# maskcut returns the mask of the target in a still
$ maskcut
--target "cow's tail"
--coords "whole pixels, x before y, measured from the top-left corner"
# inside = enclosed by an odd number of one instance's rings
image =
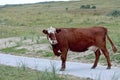
[[[107,33],[107,38],[109,41],[111,45],[113,52],[116,53],[117,52],[117,48],[116,47],[108,35]]]

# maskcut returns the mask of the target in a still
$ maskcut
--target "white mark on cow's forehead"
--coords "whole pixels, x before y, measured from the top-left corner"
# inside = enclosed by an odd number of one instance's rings
[[[52,27],[51,27],[47,29],[48,33],[55,33],[56,29]]]

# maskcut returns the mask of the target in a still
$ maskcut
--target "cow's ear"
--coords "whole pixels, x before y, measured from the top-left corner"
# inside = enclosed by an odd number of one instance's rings
[[[56,31],[57,33],[61,32],[61,29],[56,29]]]
[[[44,35],[45,34],[48,34],[48,31],[47,30],[43,30]]]

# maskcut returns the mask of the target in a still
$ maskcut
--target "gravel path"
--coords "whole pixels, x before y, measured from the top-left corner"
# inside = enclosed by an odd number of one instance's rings
[[[100,66],[100,65],[95,69],[91,69],[89,68],[93,65],[91,64],[80,63],[74,62],[67,62],[67,67],[65,71],[59,71],[61,64],[60,66],[61,62],[62,61],[52,60],[45,59],[33,58],[28,57],[16,56],[8,54],[4,54],[0,53],[0,64],[12,66],[22,66],[29,67],[29,68],[38,70],[43,71],[47,69],[49,71],[53,70],[52,69],[52,66],[53,64],[58,74],[67,74],[79,77],[87,78],[91,78],[95,80],[120,80],[120,68],[115,68],[115,67],[109,70],[106,69],[106,65],[104,68],[104,66]]]

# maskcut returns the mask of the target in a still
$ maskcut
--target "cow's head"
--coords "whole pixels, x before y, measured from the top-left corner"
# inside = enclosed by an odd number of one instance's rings
[[[47,39],[48,39],[51,45],[55,45],[58,44],[57,37],[56,39],[56,34],[60,32],[61,30],[62,29],[58,29],[51,27],[46,30],[43,30],[43,33],[47,35]]]

